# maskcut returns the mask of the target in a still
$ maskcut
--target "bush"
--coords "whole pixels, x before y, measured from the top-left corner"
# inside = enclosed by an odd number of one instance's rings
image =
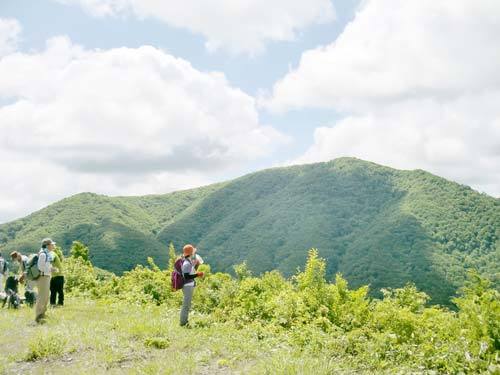
[[[90,295],[95,294],[99,285],[98,278],[98,273],[91,263],[80,258],[69,257],[65,259],[64,264],[65,286],[66,291],[73,294]]]
[[[258,277],[252,276],[244,263],[235,267],[237,278],[221,273],[212,274],[208,265],[200,266],[206,276],[196,281],[197,285],[194,295],[193,309],[206,315],[192,322],[194,326],[205,327],[221,323],[251,330],[259,340],[278,335],[295,349],[336,356],[347,356],[361,368],[382,371],[404,364],[407,368],[438,371],[448,373],[497,371],[500,334],[500,300],[498,291],[491,288],[491,284],[476,273],[470,274],[466,285],[455,300],[458,313],[437,306],[426,307],[429,297],[410,283],[402,288],[382,289],[383,299],[370,299],[368,286],[352,290],[342,275],[336,275],[334,284],[326,281],[325,276],[326,263],[313,248],[309,254],[304,270],[288,280],[275,270]],[[152,304],[175,308],[181,306],[182,292],[173,292],[170,287],[170,270],[163,271],[149,258],[147,266],[139,266],[120,277],[107,275],[100,281],[99,274],[88,261],[73,257],[66,260],[68,287],[71,292],[93,291],[92,296],[142,305]],[[63,351],[49,341],[32,346],[29,357],[35,359]],[[145,346],[162,349],[169,346],[169,339],[156,335],[143,341]]]
[[[61,356],[64,352],[66,345],[65,339],[58,336],[59,335],[51,334],[47,336],[40,334],[34,338],[29,341],[28,346],[28,351],[25,357],[25,361],[33,361],[45,358],[52,357],[56,357]]]
[[[109,279],[102,284],[99,290],[101,296],[104,297],[114,298],[136,304],[144,304],[153,303],[157,305],[172,301],[179,298],[174,296],[170,285],[170,271],[161,271],[156,265],[151,258],[148,258],[149,267],[139,265],[131,271],[125,273],[120,277],[115,276]]]
[[[170,346],[170,341],[168,338],[158,337],[153,337],[145,339],[144,344],[147,347],[152,347],[158,349],[165,349]]]

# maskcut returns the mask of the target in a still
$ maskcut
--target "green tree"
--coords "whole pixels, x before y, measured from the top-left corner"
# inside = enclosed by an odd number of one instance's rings
[[[296,278],[298,285],[301,290],[308,288],[319,290],[324,286],[326,282],[325,278],[326,262],[325,260],[319,257],[318,250],[313,248],[309,250],[308,254],[308,258],[306,264],[304,272],[298,274]]]
[[[71,257],[76,258],[80,258],[84,260],[85,261],[89,261],[89,248],[82,243],[78,241],[74,241],[73,243],[70,251]]]
[[[459,316],[463,323],[463,327],[467,327],[463,333],[467,332],[466,337],[469,340],[471,352],[481,358],[490,356],[492,357],[500,351],[500,293],[496,290],[491,288],[491,282],[485,278],[481,277],[477,271],[469,271],[465,286],[460,289],[460,297],[454,299],[454,303],[459,307]]]
[[[252,276],[252,272],[251,271],[248,267],[246,261],[245,261],[241,263],[233,266],[233,268],[237,277],[239,281],[241,281]]]
[[[59,246],[56,246],[54,250],[54,251],[59,258],[61,262],[64,260],[64,256],[62,250]]]
[[[169,257],[168,270],[173,270],[174,265],[177,257],[176,255],[175,248],[173,242],[170,242],[169,247]]]

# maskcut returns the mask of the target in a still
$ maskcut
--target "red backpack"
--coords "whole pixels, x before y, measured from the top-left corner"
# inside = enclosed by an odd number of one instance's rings
[[[177,259],[174,264],[174,268],[171,273],[171,285],[173,290],[181,290],[184,284],[184,278],[182,274],[182,266],[185,259],[182,257],[178,259]]]

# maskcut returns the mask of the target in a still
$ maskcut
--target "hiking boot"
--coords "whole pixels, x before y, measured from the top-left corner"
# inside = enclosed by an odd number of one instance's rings
[[[35,322],[38,323],[43,323],[45,320],[45,314],[41,314],[39,315],[35,318]]]

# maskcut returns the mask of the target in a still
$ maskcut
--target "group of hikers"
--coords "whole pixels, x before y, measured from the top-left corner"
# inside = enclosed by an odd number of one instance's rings
[[[35,321],[42,324],[45,320],[49,301],[51,306],[55,307],[64,305],[64,280],[62,260],[55,250],[56,243],[49,238],[42,239],[41,248],[38,253],[30,256],[24,255],[18,251],[10,252],[11,264],[0,254],[0,286],[2,286],[3,292],[0,290],[3,300],[3,306],[8,300],[9,306],[17,307],[20,303],[21,298],[18,295],[18,288],[19,284],[24,284],[25,292],[25,302],[30,305],[35,305]],[[37,290],[35,293],[35,286]]]
[[[36,300],[35,314],[35,323],[41,323],[45,322],[49,299],[51,307],[64,306],[64,279],[62,265],[62,260],[55,250],[56,243],[49,238],[44,238],[41,244],[41,248],[37,254],[33,254],[29,257],[17,251],[10,253],[11,261],[10,265],[0,252],[0,285],[4,290],[3,294],[4,304],[6,300],[15,301],[14,305],[19,304],[18,289],[18,284],[25,284],[25,301],[32,306]],[[185,327],[188,323],[189,313],[196,283],[195,279],[204,277],[204,272],[198,271],[199,266],[204,263],[195,246],[188,244],[183,247],[183,255],[175,263],[172,273],[172,288],[177,290],[182,289],[183,295],[183,302],[180,314],[180,325]],[[17,264],[17,274],[10,276],[12,266]],[[35,293],[35,286],[38,292]]]

